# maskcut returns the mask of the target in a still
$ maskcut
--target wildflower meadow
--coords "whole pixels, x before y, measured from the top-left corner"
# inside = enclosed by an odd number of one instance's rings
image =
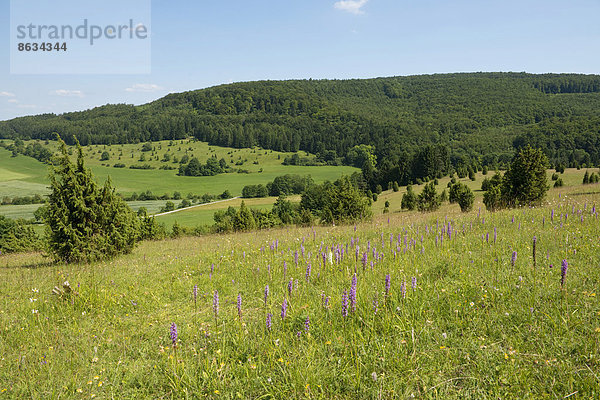
[[[0,398],[524,398],[598,398],[600,394],[600,229],[595,195],[570,196],[566,191],[553,193],[545,206],[488,213],[478,206],[464,214],[447,207],[431,214],[397,213],[376,217],[371,222],[354,225],[280,229],[249,233],[141,243],[134,252],[110,262],[74,265],[52,264],[36,253],[0,257],[1,290],[0,328]]]

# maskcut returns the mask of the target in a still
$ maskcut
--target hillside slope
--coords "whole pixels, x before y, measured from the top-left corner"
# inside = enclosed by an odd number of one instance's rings
[[[255,146],[281,151],[305,150],[328,159],[346,156],[349,149],[358,144],[374,145],[378,160],[387,160],[394,164],[426,145],[441,145],[448,149],[452,164],[479,162],[490,165],[505,162],[513,152],[513,145],[536,144],[543,147],[553,162],[565,164],[600,163],[600,76],[595,75],[502,73],[467,73],[350,80],[263,81],[231,84],[170,95],[143,106],[108,105],[81,112],[23,117],[0,123],[0,138],[45,139],[58,132],[68,141],[75,135],[82,144],[101,143],[134,143],[194,136],[211,144],[241,148]]]

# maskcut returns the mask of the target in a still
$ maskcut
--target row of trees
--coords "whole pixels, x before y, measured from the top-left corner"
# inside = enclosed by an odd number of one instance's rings
[[[280,194],[272,210],[260,210],[248,208],[243,201],[238,210],[230,206],[227,211],[219,211],[214,214],[216,232],[244,231],[267,228],[289,224],[310,225],[318,218],[322,223],[331,224],[347,223],[364,219],[371,216],[370,206],[371,202],[370,198],[364,190],[364,184],[359,173],[351,177],[345,176],[333,182],[326,182],[320,185],[312,183],[303,190],[300,204],[294,204],[287,200],[284,193]]]
[[[458,182],[450,182],[449,187],[449,195],[445,190],[440,194],[438,194],[433,181],[425,185],[421,193],[416,195],[411,184],[407,186],[407,192],[402,196],[401,208],[411,211],[416,210],[423,212],[430,212],[438,210],[443,202],[446,201],[459,204],[461,211],[466,212],[471,211],[474,203],[474,195],[471,189],[465,184]]]
[[[509,168],[503,176],[498,173],[491,178],[485,178],[481,185],[484,192],[484,204],[488,210],[493,211],[505,208],[512,208],[520,206],[535,206],[541,204],[549,187],[546,174],[548,166],[548,159],[540,149],[534,149],[528,146],[519,151],[514,157]],[[437,210],[446,198],[446,191],[438,195],[436,191],[434,182],[427,183],[419,196],[414,193],[412,186],[408,184],[407,191],[403,196],[401,205],[402,209],[413,210],[417,209],[424,212]],[[462,211],[466,212],[472,210],[474,199],[474,194],[468,186],[453,179],[449,183],[449,194],[447,198],[450,203],[458,203]],[[583,182],[590,181],[590,175],[586,172]]]
[[[275,178],[265,186],[261,184],[255,185],[248,185],[243,188],[242,193],[242,197],[247,198],[254,198],[271,196],[275,197],[280,196],[298,195],[304,193],[308,187],[312,186],[315,183],[310,175],[304,176],[288,174]]]
[[[205,164],[202,164],[195,156],[186,164],[181,164],[179,171],[179,175],[186,176],[212,176],[223,173],[227,172],[228,166],[226,161],[222,158],[218,161],[216,157],[209,157]]]

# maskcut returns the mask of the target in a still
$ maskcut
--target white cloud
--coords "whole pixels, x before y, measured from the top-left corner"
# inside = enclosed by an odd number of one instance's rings
[[[2,91],[0,93],[0,97],[15,97],[15,94],[10,92]]]
[[[14,99],[9,99],[8,102],[11,103],[18,103],[18,100]]]
[[[340,0],[335,3],[334,6],[337,9],[348,12],[354,14],[363,14],[362,7],[365,6],[368,0]]]
[[[125,89],[128,92],[154,92],[159,91],[164,89],[158,85],[154,84],[134,84],[134,85]]]
[[[21,104],[16,107],[27,109],[35,109],[39,106],[36,105],[28,104]]]
[[[82,91],[78,90],[72,90],[61,89],[53,91],[52,90],[51,94],[60,96],[65,97],[84,97],[84,95]]]

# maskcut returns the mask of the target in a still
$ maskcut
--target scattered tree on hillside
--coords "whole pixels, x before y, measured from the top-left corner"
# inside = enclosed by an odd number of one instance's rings
[[[91,171],[84,166],[84,158],[81,146],[77,146],[78,154],[76,165],[70,161],[65,143],[60,139],[60,154],[56,159],[50,175],[50,184],[52,192],[49,196],[48,207],[45,217],[49,251],[55,259],[66,262],[83,262],[107,258],[131,251],[138,237],[139,224],[137,219],[123,200],[117,196],[109,179],[101,189],[96,185]]]
[[[419,211],[424,212],[428,212],[435,211],[439,208],[441,204],[441,200],[439,195],[437,194],[435,186],[433,182],[429,182],[431,183],[426,184],[422,192],[417,199],[417,207]]]

